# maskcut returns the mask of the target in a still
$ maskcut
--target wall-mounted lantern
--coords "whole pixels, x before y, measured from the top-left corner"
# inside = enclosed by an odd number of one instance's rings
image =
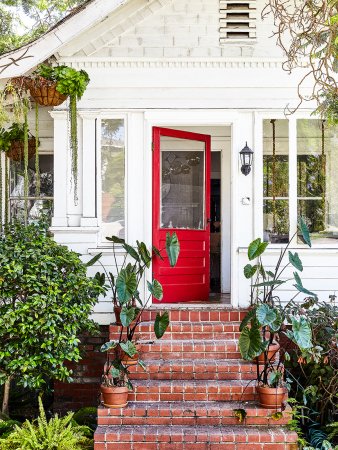
[[[247,142],[244,148],[240,151],[241,167],[241,171],[246,177],[251,171],[252,161],[254,152],[248,147]]]

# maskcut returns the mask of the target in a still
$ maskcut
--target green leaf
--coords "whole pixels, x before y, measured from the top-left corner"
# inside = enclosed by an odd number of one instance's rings
[[[267,281],[259,283],[254,285],[254,287],[270,287],[283,284],[286,283],[286,280],[269,280],[271,281]]]
[[[162,300],[163,296],[163,289],[161,284],[155,279],[154,278],[153,283],[150,283],[148,280],[147,283],[148,289],[152,296],[158,300]]]
[[[271,418],[275,421],[277,421],[283,418],[283,413],[281,411],[277,411],[277,412],[271,414]]]
[[[260,238],[257,239],[251,242],[248,249],[248,257],[250,261],[256,258],[257,258],[263,254],[268,244],[267,242],[262,242]]]
[[[137,288],[137,277],[135,272],[131,270],[126,268],[121,270],[116,280],[116,284],[117,294],[119,299],[121,303],[125,303],[129,301],[133,296]]]
[[[102,252],[96,255],[86,263],[86,266],[89,267],[93,265],[101,258],[102,254]]]
[[[116,244],[124,244],[125,242],[125,240],[120,238],[116,236],[112,236],[110,237],[106,237],[106,241],[107,240]]]
[[[298,318],[291,317],[292,327],[293,341],[297,344],[300,349],[308,349],[313,347],[312,338],[312,330],[310,325],[308,321],[305,317],[302,316]]]
[[[256,307],[250,309],[243,319],[240,325],[239,330],[242,331],[248,324],[252,319],[256,318]]]
[[[171,236],[169,232],[166,235],[166,250],[169,260],[170,266],[173,267],[176,265],[180,251],[180,245],[175,231]]]
[[[247,413],[245,409],[233,409],[234,416],[237,418],[240,423],[244,422],[245,418],[247,417]]]
[[[101,352],[105,352],[112,349],[116,348],[118,341],[114,340],[107,342],[101,346],[100,350]]]
[[[153,253],[163,261],[163,258],[158,248],[154,246],[152,246]]]
[[[301,232],[301,237],[304,243],[308,245],[310,247],[312,246],[309,229],[308,228],[302,216],[299,219],[299,228]]]
[[[261,354],[262,350],[262,345],[263,343],[258,322],[254,321],[252,324],[251,328],[247,327],[243,328],[239,340],[239,347],[242,358],[246,360],[251,360]]]
[[[308,290],[303,286],[302,281],[298,273],[296,272],[294,272],[294,277],[296,282],[297,283],[293,285],[298,291],[310,296],[315,297],[313,298],[317,299],[317,294],[313,293],[313,292]]]
[[[121,374],[121,371],[117,368],[113,367],[110,369],[110,373],[113,378],[119,378]]]
[[[145,363],[141,360],[138,360],[138,365],[140,365],[140,366],[145,372],[147,371]]]
[[[122,342],[120,344],[121,349],[130,357],[132,358],[133,357],[137,354],[137,350],[135,344],[131,341],[127,341],[126,343]]]
[[[277,318],[277,310],[269,306],[268,304],[262,303],[257,307],[256,314],[257,319],[261,327],[262,326],[269,326],[275,322]]]
[[[138,250],[140,255],[140,257],[143,262],[146,266],[148,269],[150,266],[151,260],[151,256],[145,244],[145,243],[137,241]]]
[[[303,266],[298,254],[299,253],[295,253],[293,254],[290,250],[289,253],[289,261],[297,270],[302,271],[303,271]]]
[[[140,259],[138,254],[134,248],[128,244],[124,242],[122,246],[128,254],[137,261],[141,260]]]
[[[258,266],[259,265],[256,265],[252,266],[251,264],[247,264],[244,268],[244,276],[248,279],[252,278],[255,274],[257,272]]]
[[[170,322],[169,318],[169,314],[166,310],[162,315],[159,313],[157,314],[154,325],[154,329],[156,337],[159,339],[163,336],[168,327]]]
[[[129,308],[125,305],[124,304],[121,310],[120,317],[121,322],[124,327],[127,327],[132,323],[136,316],[136,310],[133,306]]]

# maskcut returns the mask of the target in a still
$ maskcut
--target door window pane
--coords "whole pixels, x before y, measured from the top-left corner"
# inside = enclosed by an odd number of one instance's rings
[[[264,138],[263,151],[263,212],[264,234],[264,240],[273,243],[288,243],[289,237],[289,165],[288,120],[282,119],[278,120],[272,119],[263,121],[263,134]]]
[[[102,187],[101,199],[102,217],[102,235],[104,241],[107,236],[115,235],[124,238],[125,236],[125,128],[123,119],[102,119],[101,136],[101,165]]]
[[[297,161],[298,181],[297,186],[298,208],[298,215],[303,216],[309,227],[313,244],[318,243],[329,244],[333,242],[337,242],[338,236],[338,182],[337,178],[338,162],[338,127],[327,126],[325,121],[313,119],[297,120]]]
[[[161,136],[161,203],[160,220],[161,228],[200,229],[205,229],[205,143],[201,142]]]

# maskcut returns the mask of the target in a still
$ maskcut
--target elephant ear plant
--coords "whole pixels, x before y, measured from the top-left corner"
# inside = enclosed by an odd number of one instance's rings
[[[101,350],[108,352],[107,362],[103,379],[103,386],[127,386],[132,389],[128,376],[127,360],[138,355],[137,341],[134,335],[142,320],[142,314],[149,304],[151,297],[161,301],[163,297],[163,289],[161,283],[155,279],[146,282],[146,298],[142,299],[140,285],[147,271],[150,267],[154,256],[163,259],[162,252],[166,253],[171,267],[176,266],[180,250],[180,246],[176,233],[166,233],[166,245],[164,249],[153,247],[151,253],[144,242],[135,241],[137,246],[133,247],[114,235],[106,239],[113,243],[113,263],[115,270],[115,275],[107,271],[103,265],[104,273],[97,273],[96,277],[106,289],[111,288],[115,310],[119,309],[120,315],[118,325],[120,326],[119,339],[108,342],[102,346]],[[169,324],[169,315],[167,311],[162,314],[158,313],[154,322],[154,328],[155,336],[159,339],[163,336]],[[122,249],[124,253],[123,261],[119,265],[118,256]],[[90,261],[90,265],[99,260],[102,255],[98,254]],[[136,363],[145,368],[143,361],[135,359]],[[108,281],[109,285],[104,285]]]
[[[276,362],[276,351],[270,352],[273,346],[282,334],[286,335],[292,343],[302,350],[310,351],[312,347],[312,330],[303,308],[294,300],[301,293],[317,299],[317,295],[304,287],[299,273],[303,271],[303,265],[297,252],[289,250],[292,239],[296,236],[297,232],[285,247],[280,250],[280,255],[274,270],[267,270],[264,266],[262,257],[269,243],[257,239],[252,242],[248,249],[248,259],[255,262],[254,266],[251,262],[244,267],[244,276],[251,281],[251,306],[240,326],[239,346],[242,357],[247,360],[255,360],[257,372],[257,390],[260,397],[262,389],[273,388],[271,396],[272,403],[271,407],[279,407],[285,399],[287,394],[283,363],[284,359],[289,357],[286,349],[281,349],[279,360]],[[282,303],[278,295],[277,289],[290,280],[281,277],[288,268],[293,268],[293,285],[296,291],[292,298],[286,304]],[[304,220],[300,218],[299,225],[300,236],[305,244],[311,247],[309,232]],[[262,406],[269,407],[266,399],[259,398]],[[283,263],[287,254],[288,261]]]

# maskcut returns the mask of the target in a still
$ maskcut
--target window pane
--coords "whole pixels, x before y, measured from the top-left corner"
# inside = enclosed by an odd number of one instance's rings
[[[102,185],[102,196],[101,200],[102,210],[102,232],[103,240],[108,236],[116,235],[124,239],[125,235],[125,128],[123,119],[106,119],[102,120],[101,137],[101,163]]]
[[[30,222],[35,221],[39,218],[43,216],[50,222],[52,217],[53,211],[53,199],[28,199],[28,221]],[[10,199],[10,216],[20,221],[24,221],[24,203],[25,203],[23,199]]]
[[[40,197],[53,197],[53,155],[39,155],[40,185]],[[11,161],[10,166],[10,197],[22,197],[24,194],[24,161],[18,162]],[[36,184],[35,161],[35,156],[29,160],[28,167],[28,177],[29,181],[28,188],[28,196],[32,197],[36,197]]]
[[[284,243],[288,242],[289,236],[289,160],[288,125],[288,120],[284,119],[278,120],[263,120],[263,200],[264,198],[263,212],[264,240],[273,243]]]
[[[205,146],[204,142],[194,141],[162,136],[161,141],[161,213],[160,222],[162,228],[201,229],[205,228],[204,200],[205,194]]]
[[[297,120],[297,159],[298,181],[298,215],[302,215],[305,219],[309,227],[312,240],[316,243],[330,244],[338,238],[338,183],[337,179],[338,161],[338,127],[328,127],[325,123],[325,121],[313,119],[305,120]]]

